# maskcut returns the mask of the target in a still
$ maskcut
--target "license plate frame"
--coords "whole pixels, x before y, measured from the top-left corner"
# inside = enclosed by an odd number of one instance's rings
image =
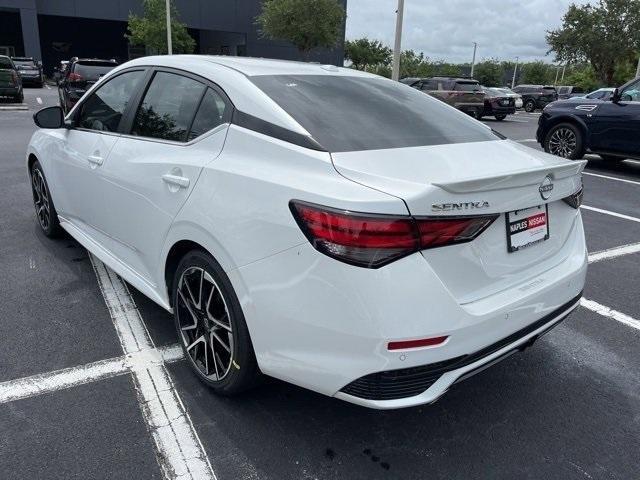
[[[506,212],[505,217],[507,244],[507,249],[509,253],[513,253],[543,242],[550,238],[550,225],[548,208],[548,204],[544,204],[513,211]],[[544,224],[539,223],[543,215],[544,217]],[[534,226],[529,224],[535,222]],[[530,239],[530,241],[525,240]]]

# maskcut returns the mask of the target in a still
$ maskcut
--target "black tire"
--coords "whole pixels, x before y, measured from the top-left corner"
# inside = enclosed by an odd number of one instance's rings
[[[531,99],[528,99],[524,104],[524,108],[526,112],[531,113],[535,111],[536,107],[535,101]]]
[[[609,163],[618,163],[624,161],[625,159],[624,157],[612,156],[614,155],[599,154],[602,160],[603,160]]]
[[[227,276],[213,257],[202,250],[192,250],[183,257],[178,266],[172,282],[172,295],[176,330],[186,358],[197,377],[218,394],[232,396],[256,385],[259,372],[250,336],[240,304]],[[194,295],[192,285],[200,285],[200,281],[203,285],[201,290]],[[216,289],[208,289],[213,284]],[[197,305],[195,299],[196,295],[198,299]]]
[[[482,116],[480,111],[478,109],[472,108],[467,111],[468,114],[475,119],[480,120]]]
[[[502,121],[508,116],[505,114],[501,114],[499,115],[495,115],[495,119],[498,121]]]
[[[544,150],[548,153],[565,158],[573,160],[582,158],[585,152],[583,135],[580,129],[572,123],[560,123],[549,130],[544,140]]]
[[[36,217],[43,232],[48,238],[57,238],[63,233],[61,228],[53,200],[51,196],[45,176],[39,161],[35,161],[31,168],[30,175],[33,199],[34,199],[34,207],[36,211]]]

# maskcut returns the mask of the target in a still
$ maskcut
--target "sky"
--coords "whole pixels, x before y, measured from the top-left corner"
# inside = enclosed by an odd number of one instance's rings
[[[405,0],[405,6],[402,48],[422,52],[433,61],[442,60],[453,62],[471,62],[474,42],[478,43],[476,62],[483,59],[514,60],[517,55],[521,61],[541,60],[552,63],[554,54],[546,55],[548,48],[545,39],[545,32],[561,25],[562,17],[571,3],[586,4],[586,0]],[[363,37],[378,40],[393,48],[396,16],[397,0],[347,0],[347,15],[346,38],[351,40]]]

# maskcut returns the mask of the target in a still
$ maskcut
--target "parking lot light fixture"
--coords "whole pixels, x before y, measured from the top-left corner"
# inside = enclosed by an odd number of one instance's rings
[[[513,73],[511,88],[513,89],[515,86],[516,75],[519,59],[518,55],[517,57],[516,55],[515,65]]]
[[[470,77],[473,78],[474,74],[475,63],[477,47],[477,42],[473,42],[474,46],[472,61],[471,68]]]
[[[398,81],[400,76],[401,41],[403,24],[403,20],[404,0],[398,0],[398,5],[396,13],[396,27],[394,47],[393,57],[392,76],[392,80]]]
[[[171,0],[166,0],[166,14],[167,36],[167,49],[168,55],[172,55],[172,42],[171,21],[171,11],[170,13],[171,7]]]

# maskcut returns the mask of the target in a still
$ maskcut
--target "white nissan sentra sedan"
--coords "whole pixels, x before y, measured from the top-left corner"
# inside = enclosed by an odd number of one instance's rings
[[[45,236],[55,236],[63,229],[137,289],[174,315],[177,335],[194,373],[218,393],[230,395],[250,387],[261,373],[363,406],[384,409],[432,403],[455,383],[528,346],[566,317],[579,303],[588,265],[580,210],[584,162],[570,162],[508,141],[478,121],[406,85],[355,70],[305,63],[213,56],[163,56],[142,58],[120,65],[97,83],[65,118],[58,107],[43,109],[34,116],[39,127],[28,146],[27,159],[37,217]]]

